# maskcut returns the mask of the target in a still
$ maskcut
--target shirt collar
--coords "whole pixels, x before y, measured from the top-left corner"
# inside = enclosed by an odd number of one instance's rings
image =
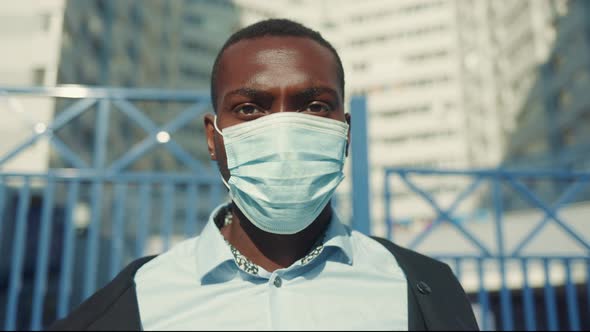
[[[197,277],[202,281],[208,279],[217,268],[221,267],[225,263],[233,261],[234,258],[223,236],[220,232],[216,224],[214,219],[219,213],[227,208],[227,204],[222,204],[213,210],[208,220],[199,237],[196,249],[196,257]]]
[[[199,236],[196,255],[197,277],[204,283],[208,283],[221,282],[230,278],[238,271],[237,266],[235,266],[234,257],[228,245],[219,230],[215,222],[216,216],[224,211],[228,208],[228,204],[226,203],[215,208],[212,212],[204,228]],[[344,255],[330,255],[332,259],[352,266],[353,256],[351,240],[351,232],[349,228],[341,223],[340,219],[335,212],[333,212],[331,221],[326,231],[324,241],[324,249],[329,248],[333,248],[341,251]],[[234,268],[227,268],[228,265]]]
[[[332,247],[340,250],[343,254],[340,261],[347,264],[352,265],[353,261],[353,253],[351,239],[351,230],[341,222],[339,217],[334,210],[332,214],[332,219],[330,223],[326,232],[324,243],[324,248]]]

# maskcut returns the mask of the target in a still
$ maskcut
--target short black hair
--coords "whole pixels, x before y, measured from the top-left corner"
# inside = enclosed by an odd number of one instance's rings
[[[216,100],[217,94],[216,83],[219,64],[221,58],[225,50],[230,46],[242,40],[249,39],[254,39],[269,36],[300,37],[308,38],[329,49],[333,54],[336,60],[337,68],[337,76],[342,93],[344,94],[344,87],[345,83],[343,66],[340,58],[334,47],[326,40],[322,37],[320,33],[292,20],[284,19],[267,19],[248,26],[232,34],[224,44],[217,55],[212,69],[210,90],[211,96],[211,102],[216,113],[217,111]]]

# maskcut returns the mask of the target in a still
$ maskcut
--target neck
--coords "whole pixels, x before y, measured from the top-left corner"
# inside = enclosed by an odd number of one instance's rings
[[[332,217],[332,212],[331,205],[327,204],[316,220],[308,227],[302,231],[291,235],[282,235],[269,233],[259,229],[250,222],[234,204],[232,204],[232,223],[221,230],[223,237],[253,263],[271,272],[281,268],[286,268],[305,256],[312,248],[319,238],[325,231]]]

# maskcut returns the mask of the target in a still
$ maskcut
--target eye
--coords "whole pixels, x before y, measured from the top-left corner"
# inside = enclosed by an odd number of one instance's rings
[[[328,104],[323,102],[317,101],[315,101],[307,105],[307,107],[302,111],[312,113],[317,113],[328,112],[332,110],[332,107]]]
[[[243,104],[234,108],[234,112],[238,113],[238,115],[246,116],[250,116],[262,114],[264,111],[259,108],[258,106],[251,104]]]

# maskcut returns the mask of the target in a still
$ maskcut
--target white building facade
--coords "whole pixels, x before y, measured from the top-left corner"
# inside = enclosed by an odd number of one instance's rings
[[[367,95],[370,171],[373,232],[384,235],[384,169],[388,167],[416,167],[457,169],[495,167],[503,158],[506,136],[514,127],[514,119],[534,78],[535,68],[546,59],[555,35],[554,19],[565,12],[565,1],[529,0],[508,2],[457,0],[405,0],[399,1],[377,0],[361,2],[350,0],[298,1],[290,0],[267,2],[251,0],[234,0],[240,8],[243,26],[268,17],[284,17],[294,19],[319,31],[339,52],[345,68],[347,96],[362,94]],[[396,221],[417,221],[431,222],[436,213],[426,202],[399,181],[392,180],[390,184],[394,195],[394,217]],[[448,207],[456,197],[469,183],[464,179],[439,177],[435,179],[423,178],[416,182],[428,192],[433,193],[443,208]],[[346,182],[339,188],[343,214],[350,218],[350,182]],[[460,205],[459,213],[469,213],[477,205],[477,195]]]
[[[65,0],[36,0],[34,1],[5,1],[0,3],[0,31],[2,60],[0,64],[0,86],[32,86],[55,85],[56,81],[60,50],[61,30]],[[44,131],[48,122],[53,118],[54,101],[31,98],[11,97],[0,89],[0,110],[2,117],[0,124],[0,157],[15,148],[17,144],[35,133]],[[31,172],[47,170],[49,149],[48,141],[41,141],[1,166],[3,170]]]
[[[261,1],[255,0],[162,2],[118,1],[40,1],[33,7],[31,1],[4,5],[2,24],[11,26],[3,29],[9,56],[23,61],[6,61],[7,65],[0,68],[3,84],[46,85],[64,83],[204,89],[208,87],[210,70],[215,54],[232,31],[262,19],[273,17],[288,17],[320,31],[339,51],[346,71],[347,98],[360,93],[367,96],[372,215],[374,233],[384,235],[384,169],[391,167],[463,168],[495,167],[503,158],[507,135],[514,129],[514,120],[535,77],[535,68],[547,58],[555,35],[555,18],[566,11],[565,0],[526,0],[509,2],[458,0],[375,0],[364,2],[349,0],[291,0]],[[436,211],[399,181],[391,180],[395,204],[393,218],[397,221],[431,220]],[[417,183],[433,195],[446,208],[468,184],[465,180],[440,177],[436,179],[423,178]],[[338,199],[344,219],[350,219],[350,180],[339,187]],[[52,117],[49,111],[47,117],[30,121],[25,124],[35,130]],[[154,155],[164,169],[176,167],[174,161]],[[460,206],[464,214],[471,211],[478,201],[476,197]],[[81,152],[89,144],[72,130],[72,142],[80,142]],[[181,141],[192,142],[195,131],[191,131],[182,137]],[[48,164],[27,162],[17,168]],[[15,103],[4,98],[2,106]],[[201,149],[194,149],[196,155],[205,155]],[[46,159],[47,152],[34,155]],[[10,126],[23,133],[22,127]],[[345,172],[350,174],[350,161]]]

